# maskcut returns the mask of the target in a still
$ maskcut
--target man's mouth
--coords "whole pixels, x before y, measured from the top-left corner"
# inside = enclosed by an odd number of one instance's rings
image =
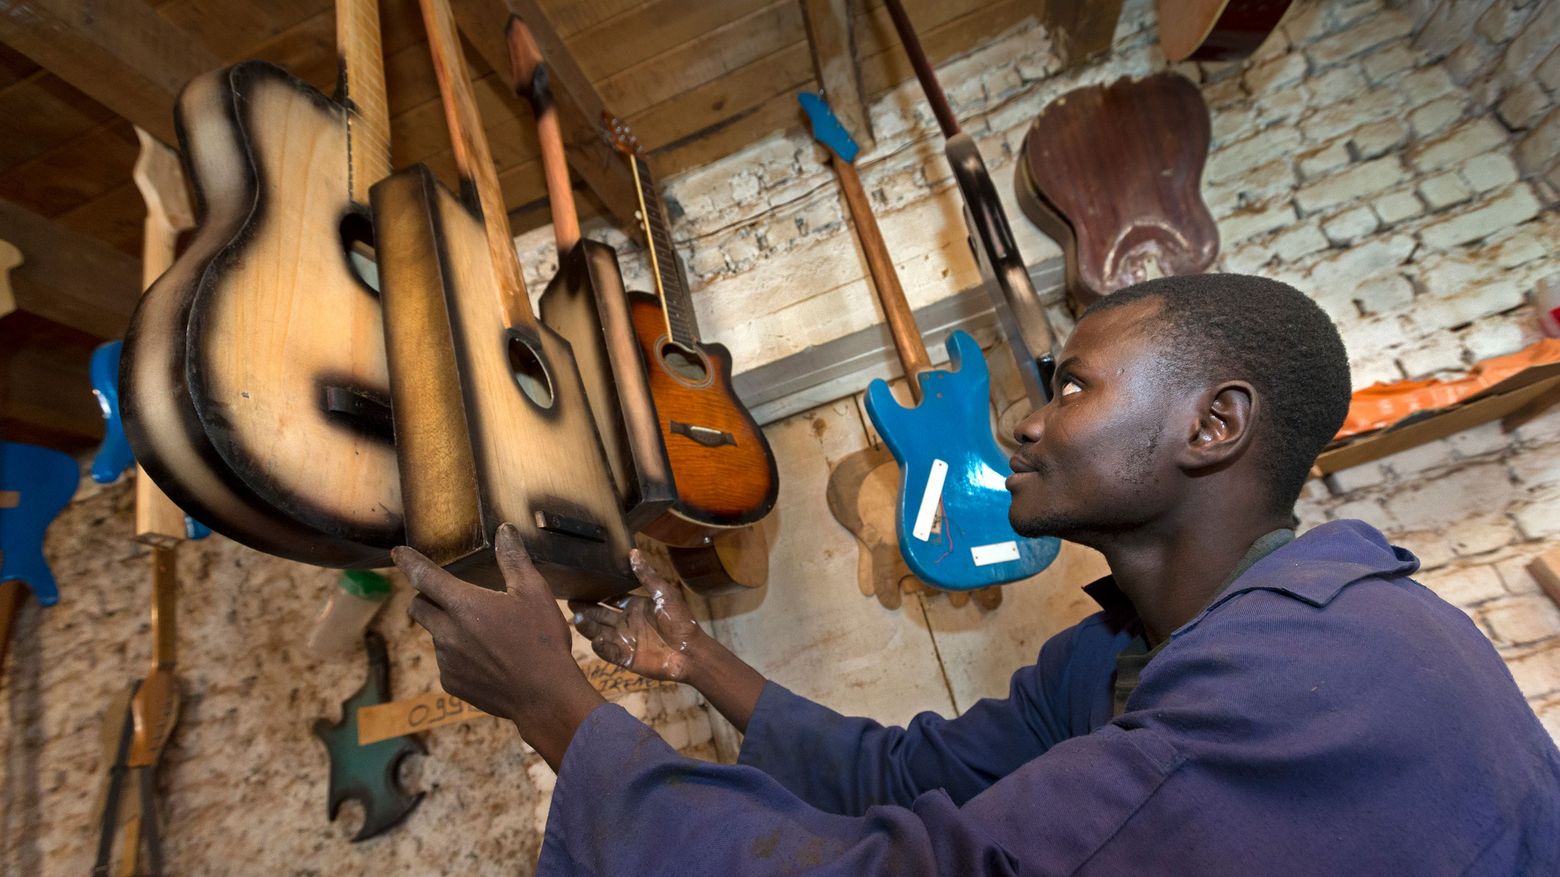
[[[1014,474],[1029,473],[1033,473],[1039,471],[1039,467],[1031,463],[1020,455],[1015,454],[1009,460],[1010,468]]]

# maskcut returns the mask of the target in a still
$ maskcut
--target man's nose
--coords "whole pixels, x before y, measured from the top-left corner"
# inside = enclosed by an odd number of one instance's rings
[[[1038,442],[1043,434],[1044,408],[1033,410],[1014,427],[1014,440],[1021,445]]]

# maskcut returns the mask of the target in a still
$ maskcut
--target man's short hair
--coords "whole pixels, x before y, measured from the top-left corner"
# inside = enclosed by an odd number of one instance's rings
[[[1181,380],[1208,382],[1235,379],[1249,381],[1264,402],[1265,422],[1257,424],[1262,467],[1271,477],[1276,512],[1291,510],[1319,453],[1331,440],[1347,416],[1351,395],[1349,361],[1341,336],[1325,312],[1302,292],[1284,283],[1262,277],[1234,274],[1204,274],[1158,278],[1123,289],[1093,302],[1084,315],[1152,298],[1163,305],[1153,325],[1143,327],[1159,340],[1165,361]]]

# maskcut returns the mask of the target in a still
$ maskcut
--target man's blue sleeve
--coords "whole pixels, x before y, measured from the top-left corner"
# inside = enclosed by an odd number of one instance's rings
[[[982,699],[958,718],[947,719],[930,712],[918,714],[905,728],[885,727],[869,719],[846,717],[772,683],[765,687],[748,727],[738,763],[760,769],[802,800],[829,813],[858,816],[874,805],[889,804],[908,806],[926,792],[941,788],[958,806],[1074,733],[1067,694],[1074,643],[1082,625],[1051,638],[1042,649],[1038,662],[1013,674],[1007,699]]]

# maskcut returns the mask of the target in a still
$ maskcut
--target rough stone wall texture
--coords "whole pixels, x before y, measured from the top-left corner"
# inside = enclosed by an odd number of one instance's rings
[[[1441,60],[1454,79],[1466,88],[1473,104],[1481,109],[1494,108],[1499,121],[1517,135],[1513,155],[1523,175],[1542,182],[1540,189],[1551,205],[1560,194],[1560,113],[1555,109],[1560,91],[1560,3],[1553,0],[1403,0],[1402,6],[1417,21],[1412,46],[1432,59]]]
[[[1299,0],[1273,39],[1249,63],[1177,67],[1200,84],[1212,112],[1215,138],[1203,189],[1223,234],[1221,269],[1264,273],[1295,283],[1328,308],[1350,346],[1357,383],[1458,371],[1474,361],[1518,349],[1537,336],[1526,292],[1556,265],[1560,221],[1551,209],[1553,180],[1528,169],[1523,155],[1556,111],[1552,83],[1526,129],[1501,112],[1507,91],[1488,87],[1514,55],[1555,43],[1554,0],[1428,4]],[[334,574],[262,556],[217,537],[182,549],[181,670],[187,704],[163,774],[169,873],[525,873],[534,861],[553,777],[511,731],[488,719],[434,731],[411,773],[429,797],[401,829],[362,845],[348,844],[352,825],[324,822],[326,754],[307,730],[361,684],[362,661],[318,662],[300,644]],[[933,598],[888,611],[855,590],[856,544],[829,519],[822,497],[830,463],[874,440],[854,397],[769,426],[784,484],[775,516],[770,588],[709,603],[714,631],[779,681],[842,710],[901,722],[923,708],[954,714],[980,697],[1002,694],[1010,671],[1033,658],[1045,638],[1089,610],[1076,587],[1101,571],[1098,555],[1070,546],[1053,570],[1008,591],[995,612]],[[145,558],[131,544],[128,488],[87,486],[50,533],[47,548],[66,597],[56,609],[22,613],[0,708],[0,874],[82,874],[96,835],[88,821],[104,765],[99,738],[102,706],[145,666],[147,642]],[[1298,510],[1305,525],[1354,515],[1378,525],[1425,560],[1421,581],[1466,610],[1488,633],[1547,726],[1560,738],[1560,618],[1522,566],[1560,536],[1560,412],[1505,435],[1493,424],[1310,484]],[[704,331],[731,346],[739,371],[774,361],[880,320],[828,166],[798,128],[667,184]],[[877,145],[860,166],[914,306],[977,286],[934,122],[911,81],[871,106]],[[1048,100],[1079,85],[1162,69],[1149,0],[1129,0],[1109,60],[1060,75],[1047,37],[1033,22],[939,69],[957,113],[980,145],[1006,199],[1016,150],[1029,120]],[[720,729],[687,693],[656,693],[624,702],[687,753],[712,758]],[[402,584],[377,625],[388,635],[397,694],[429,689],[438,675],[427,638],[403,618],[407,592]],[[1480,35],[1502,58],[1476,77],[1431,43],[1429,18],[1478,13],[1447,33],[1469,34],[1495,8],[1522,20]],[[557,263],[545,228],[518,241],[535,294]],[[1035,265],[1059,254],[1008,202],[1020,248]],[[649,274],[621,234],[603,235],[622,248],[630,286],[647,287]],[[1071,326],[1053,290],[1049,301],[1061,329]]]
[[[328,874],[512,874],[529,871],[536,858],[554,776],[507,724],[484,718],[426,733],[427,756],[410,758],[403,770],[409,788],[428,791],[419,807],[398,829],[360,844],[349,843],[362,817],[353,803],[332,823],[326,821],[328,764],[324,747],[310,731],[315,719],[338,720],[341,705],[364,681],[365,659],[317,660],[303,646],[312,619],[338,574],[263,555],[218,536],[179,547],[179,667],[184,706],[161,768],[163,850],[168,873],[177,875]],[[103,488],[84,478],[76,499],[48,531],[45,550],[63,593],[58,605],[44,610],[29,600],[18,619],[7,671],[0,685],[0,875],[80,875],[90,872],[99,835],[93,812],[108,763],[100,737],[106,703],[145,673],[150,656],[148,557],[133,541],[133,491],[128,481]],[[430,691],[439,678],[430,638],[404,614],[412,593],[402,577],[390,570],[396,591],[374,624],[387,639],[394,696]],[[688,690],[641,692],[618,701],[691,756],[715,758],[708,715]],[[577,656],[588,655],[588,645],[576,643]]]

